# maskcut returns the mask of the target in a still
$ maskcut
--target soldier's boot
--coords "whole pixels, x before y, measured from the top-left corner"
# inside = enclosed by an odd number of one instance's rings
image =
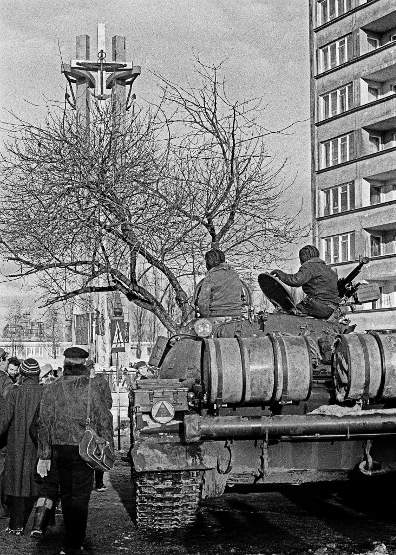
[[[53,507],[53,501],[48,498],[41,497],[37,501],[35,507],[34,519],[31,533],[31,537],[36,538],[42,537],[50,523],[51,517],[53,513],[52,509]]]

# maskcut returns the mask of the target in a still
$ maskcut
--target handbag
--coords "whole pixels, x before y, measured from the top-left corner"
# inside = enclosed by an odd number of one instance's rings
[[[87,410],[86,424],[84,434],[79,444],[79,455],[93,470],[107,471],[111,470],[114,465],[116,456],[109,442],[97,434],[90,424],[91,389],[91,379],[89,377]]]

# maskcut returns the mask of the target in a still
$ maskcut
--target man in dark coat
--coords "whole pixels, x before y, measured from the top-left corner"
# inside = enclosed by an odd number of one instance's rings
[[[317,318],[326,319],[330,317],[334,311],[339,305],[340,301],[337,284],[338,279],[337,275],[324,261],[319,258],[319,251],[314,245],[306,245],[299,251],[299,255],[301,266],[296,274],[288,274],[278,269],[272,270],[270,274],[274,275],[287,285],[294,287],[301,286],[306,296],[297,306],[300,313],[310,315]]]
[[[0,409],[0,436],[8,431],[7,438],[7,452],[5,464],[4,488],[10,513],[10,519],[7,531],[12,534],[21,535],[28,519],[38,492],[37,485],[34,478],[37,459],[37,450],[30,436],[30,427],[41,398],[42,387],[39,383],[40,366],[35,359],[27,359],[20,365],[20,385],[11,388],[4,404]]]
[[[1,361],[0,366],[0,398],[5,398],[11,388],[15,382],[11,377],[8,371],[9,364],[9,360],[4,360],[6,361]],[[14,357],[11,358],[15,365],[16,361],[18,361],[18,374],[19,370],[20,361]]]
[[[70,347],[63,352],[65,357],[63,376],[51,383],[45,385],[40,408],[38,432],[39,456],[37,471],[44,479],[40,487],[40,497],[37,502],[35,523],[31,534],[37,536],[40,530],[39,519],[44,520],[46,511],[50,510],[52,504],[57,495],[59,486],[65,529],[64,546],[60,552],[69,555],[82,554],[88,515],[88,506],[93,484],[94,471],[79,457],[79,444],[85,432],[87,415],[89,372],[85,364],[89,352],[77,347]],[[111,409],[111,394],[107,384],[100,375],[91,379],[90,424],[100,436],[108,441],[113,448],[113,429]]]
[[[0,349],[0,407],[5,405],[5,399],[14,384],[7,371],[8,365],[7,354],[4,349]],[[3,483],[4,481],[4,471],[7,448],[6,445],[7,437],[5,433],[0,438],[0,518],[6,518],[9,516],[9,512],[6,506]]]

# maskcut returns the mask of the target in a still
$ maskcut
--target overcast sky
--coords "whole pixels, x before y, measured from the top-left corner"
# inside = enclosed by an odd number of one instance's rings
[[[91,35],[91,58],[96,54],[96,27],[98,20],[106,23],[108,60],[111,56],[110,47],[112,35],[125,35],[127,40],[127,60],[142,67],[142,73],[135,83],[134,91],[139,99],[152,98],[157,94],[156,80],[151,72],[158,72],[181,84],[191,77],[194,53],[198,54],[203,61],[210,63],[225,61],[225,74],[235,99],[262,97],[267,105],[265,124],[273,128],[281,128],[296,120],[304,122],[294,126],[292,134],[272,141],[272,149],[288,160],[289,174],[297,174],[293,197],[297,201],[305,200],[302,219],[309,220],[310,200],[309,85],[308,0],[42,0],[0,0],[1,15],[0,40],[0,74],[1,78],[0,101],[0,120],[8,119],[7,110],[31,119],[39,117],[46,98],[63,100],[66,82],[60,71],[59,43],[62,56],[65,63],[75,56],[75,36],[81,34]],[[0,304],[16,287],[2,283],[0,295]]]

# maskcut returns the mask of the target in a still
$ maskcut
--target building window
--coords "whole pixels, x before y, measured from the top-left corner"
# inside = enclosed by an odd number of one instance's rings
[[[378,135],[374,135],[370,134],[369,137],[369,142],[371,146],[371,152],[378,152],[382,150],[383,148],[383,143],[382,136]]]
[[[324,206],[323,215],[325,216],[352,210],[355,208],[355,187],[354,182],[350,182],[323,191],[324,199]]]
[[[321,143],[321,168],[327,168],[348,161],[352,158],[353,138],[352,132],[348,134]]]
[[[371,51],[376,49],[379,48],[380,44],[380,40],[377,38],[368,36],[367,38],[368,50]]]
[[[375,257],[387,255],[391,255],[396,254],[396,230],[390,230],[375,234],[370,234],[370,253],[371,257]]]
[[[371,257],[374,257],[381,256],[381,237],[379,236],[371,235],[370,238],[370,253]]]
[[[318,0],[318,24],[323,24],[345,13],[351,9],[351,0]]]
[[[353,93],[352,82],[346,85],[335,90],[325,94],[320,97],[322,120],[338,114],[345,112],[353,107]]]
[[[351,47],[351,34],[344,37],[325,46],[319,50],[320,56],[320,70],[325,71],[338,66],[346,62],[350,58],[349,54]]]
[[[393,287],[393,291],[389,291],[389,287],[385,288],[383,285],[379,287],[380,292],[380,296],[378,300],[372,303],[372,308],[375,309],[392,308],[396,306],[396,291]]]
[[[370,205],[373,205],[381,203],[381,191],[382,187],[380,186],[371,185],[370,188]]]
[[[388,202],[396,200],[396,183],[389,182],[382,184],[375,184],[377,183],[370,184],[370,205],[373,205],[381,203]]]
[[[379,87],[369,86],[368,89],[368,101],[371,102],[379,98],[380,96],[380,91]]]
[[[327,263],[332,264],[343,262],[347,262],[355,259],[355,232],[351,232],[343,234],[322,238],[324,258]]]

